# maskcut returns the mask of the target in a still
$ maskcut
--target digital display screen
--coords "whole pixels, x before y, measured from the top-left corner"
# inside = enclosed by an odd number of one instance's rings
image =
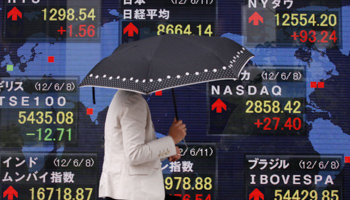
[[[106,57],[112,54],[118,46],[156,36],[168,34],[193,35],[204,37],[225,37],[238,43],[256,56],[247,62],[237,78],[201,83],[175,88],[176,103],[179,117],[187,126],[186,142],[178,144],[182,158],[172,163],[166,159],[161,162],[165,193],[186,200],[350,200],[350,103],[350,69],[350,2],[343,0],[334,1],[288,0],[19,0],[1,0],[0,7],[0,151],[1,198],[5,200],[23,199],[36,200],[99,200],[99,184],[104,158],[104,126],[109,105],[117,89],[94,87],[78,87],[93,67]],[[175,116],[172,91],[168,89],[143,96],[149,106],[157,138],[167,136]]]

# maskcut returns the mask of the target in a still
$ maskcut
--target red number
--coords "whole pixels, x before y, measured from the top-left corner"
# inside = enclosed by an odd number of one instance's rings
[[[70,28],[69,33],[69,37],[72,37],[72,25],[68,26],[69,30]]]
[[[183,197],[183,200],[190,200],[190,195],[189,194],[185,194]]]
[[[270,130],[272,129],[268,126],[271,124],[271,119],[269,118],[265,118],[264,121],[266,123],[263,129],[264,130]]]
[[[205,200],[211,200],[211,194],[208,194],[208,195]]]
[[[300,33],[300,39],[301,37],[300,41],[302,42],[306,42],[308,37],[308,33],[304,30],[303,29]]]
[[[321,43],[328,43],[327,36],[328,36],[328,32],[325,30],[324,29],[321,33],[321,35],[325,35],[324,36],[321,40]]]
[[[297,118],[293,119],[293,126],[294,130],[300,130],[302,125],[301,119],[300,118]],[[298,125],[299,126],[296,125],[297,123]]]
[[[338,38],[336,36],[336,31],[334,30],[331,34],[329,38],[331,41],[332,39],[335,44]]]
[[[300,118],[294,118],[292,122],[292,118],[288,118],[285,124],[284,123],[284,127],[289,128],[287,129],[292,130],[292,128],[295,130],[300,130],[302,126],[302,123]]]
[[[284,127],[289,128],[290,131],[292,128],[292,123],[291,118],[288,118],[285,124],[284,123]]]
[[[94,31],[95,27],[94,25],[90,25],[88,28],[88,32],[87,32],[89,37],[94,37],[95,35],[95,29]]]
[[[315,43],[316,41],[316,31],[312,30],[310,31],[309,32],[310,36],[309,40],[311,43]]]
[[[198,197],[203,197],[203,194],[196,194],[196,199],[194,200],[204,200],[201,198]]]
[[[275,124],[274,130],[277,130],[279,124],[280,118],[279,117],[275,117],[272,119],[276,121],[276,126]]]
[[[86,35],[86,28],[85,30],[86,25],[79,25],[79,36],[81,37],[85,37]],[[81,33],[82,32],[84,33]]]
[[[322,39],[319,41],[318,42],[316,36],[317,34],[315,30],[311,30],[308,32],[305,30],[303,30],[299,32],[300,42],[304,42],[308,41],[312,43],[319,42],[323,43],[327,43],[329,42],[328,40],[332,41],[335,43],[336,43],[338,39],[335,31],[334,29],[330,35],[329,36],[329,32],[325,30],[321,31]],[[293,38],[295,38],[297,37],[295,32],[295,36],[292,35]]]

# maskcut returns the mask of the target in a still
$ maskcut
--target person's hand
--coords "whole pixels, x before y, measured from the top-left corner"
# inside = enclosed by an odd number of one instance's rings
[[[169,161],[172,162],[179,160],[181,157],[181,155],[180,150],[178,146],[176,146],[176,154],[175,155],[168,158]]]
[[[169,130],[169,134],[168,135],[172,137],[174,141],[175,145],[176,144],[180,142],[181,142],[186,135],[186,130],[187,132],[186,126],[187,125],[183,123],[182,120],[178,120],[178,122],[175,118]]]

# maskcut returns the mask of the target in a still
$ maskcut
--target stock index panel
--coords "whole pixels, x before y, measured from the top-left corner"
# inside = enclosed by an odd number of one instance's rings
[[[206,37],[220,36],[236,41],[255,55],[244,67],[237,80],[228,80],[197,84],[176,89],[177,105],[180,117],[187,125],[187,145],[179,144],[182,157],[178,162],[162,161],[165,193],[189,200],[350,200],[350,107],[349,102],[350,2],[339,0],[316,1],[312,0],[138,0],[2,0],[0,6],[0,154],[1,198],[8,200],[18,199],[43,200],[97,200],[104,153],[104,123],[109,104],[116,90],[99,88],[95,89],[96,104],[93,104],[92,88],[79,88],[80,82],[99,61],[108,56],[121,44],[163,34],[182,34]],[[174,117],[171,91],[164,91],[144,96],[150,108],[157,138],[166,136]]]

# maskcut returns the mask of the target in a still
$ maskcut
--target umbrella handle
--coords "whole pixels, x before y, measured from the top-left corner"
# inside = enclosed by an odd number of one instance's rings
[[[176,103],[175,93],[173,87],[172,89],[172,93],[173,101],[175,112],[175,117],[178,122],[178,115]],[[187,144],[185,140],[186,139],[183,139],[184,145],[185,143],[186,148],[188,148]]]
[[[178,115],[176,101],[174,89],[172,87],[172,92],[173,102],[175,111],[175,115],[177,122],[178,120]]]
[[[93,102],[94,106],[96,104],[95,95],[95,87],[92,87],[92,92]]]

